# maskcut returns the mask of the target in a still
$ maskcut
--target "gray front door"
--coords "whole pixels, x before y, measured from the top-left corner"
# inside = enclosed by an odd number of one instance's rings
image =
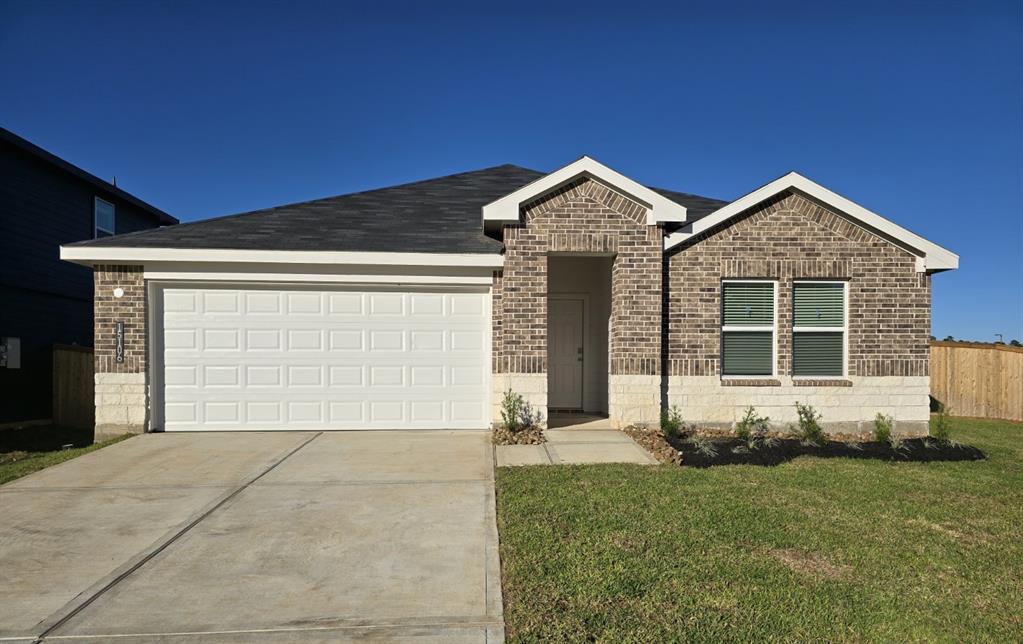
[[[583,301],[579,299],[551,299],[548,303],[548,407],[556,409],[582,409],[583,377],[584,356],[583,351]]]

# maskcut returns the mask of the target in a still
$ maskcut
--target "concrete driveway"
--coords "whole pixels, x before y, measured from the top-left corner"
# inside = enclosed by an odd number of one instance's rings
[[[486,432],[211,433],[141,435],[0,487],[0,640],[106,642],[326,642],[349,641],[482,642],[503,640],[493,485],[493,452]]]

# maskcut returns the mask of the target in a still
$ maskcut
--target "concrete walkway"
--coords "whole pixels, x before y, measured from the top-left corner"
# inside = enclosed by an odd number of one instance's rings
[[[147,434],[89,454],[0,487],[0,640],[139,643],[416,641],[420,642],[492,642],[504,639],[493,487],[493,453],[487,432],[274,433]]]
[[[541,445],[504,445],[496,447],[496,458],[498,466],[614,463],[657,464],[657,460],[624,433],[612,428],[607,419],[583,415],[552,416],[549,424],[551,428],[544,431],[548,442]]]

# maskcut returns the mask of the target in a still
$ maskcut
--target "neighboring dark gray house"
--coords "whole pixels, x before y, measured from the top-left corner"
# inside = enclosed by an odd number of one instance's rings
[[[51,414],[52,380],[52,347],[54,343],[93,346],[93,283],[91,271],[59,260],[60,244],[176,224],[175,218],[0,127],[0,308],[0,344],[6,346],[0,358],[0,424],[49,418]]]

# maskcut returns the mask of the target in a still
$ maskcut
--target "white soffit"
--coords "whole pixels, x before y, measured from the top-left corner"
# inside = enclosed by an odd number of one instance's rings
[[[107,263],[124,263],[145,264],[155,262],[199,262],[233,264],[310,264],[411,266],[500,268],[505,258],[501,254],[467,253],[354,252],[254,250],[155,248],[141,248],[89,246],[60,246],[60,259],[88,266]]]
[[[921,270],[936,271],[958,269],[958,255],[919,236],[904,228],[795,172],[790,173],[730,203],[679,231],[671,234],[665,238],[665,250],[670,249],[692,237],[721,224],[785,190],[795,190],[831,207],[870,228],[904,244],[921,256],[918,266]]]
[[[483,207],[483,224],[513,224],[519,222],[520,207],[583,176],[587,176],[600,182],[647,207],[648,211],[647,224],[652,225],[669,222],[682,223],[686,218],[686,208],[679,204],[588,157],[583,157]]]

